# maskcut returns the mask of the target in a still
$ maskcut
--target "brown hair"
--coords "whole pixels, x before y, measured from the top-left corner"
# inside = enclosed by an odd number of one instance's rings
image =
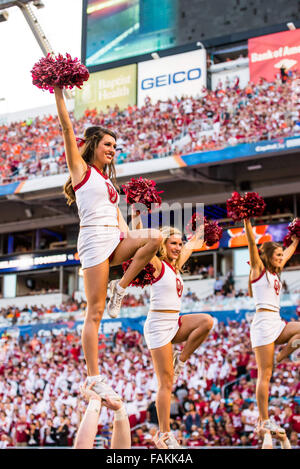
[[[117,137],[113,131],[99,126],[91,126],[86,129],[84,135],[85,142],[81,149],[80,148],[80,153],[84,161],[89,165],[93,163],[95,155],[95,151],[99,143],[105,135],[111,135],[116,141]],[[70,205],[76,200],[75,196],[75,192],[73,188],[72,183],[71,177],[70,176],[64,186],[63,192],[67,200],[67,204]],[[119,193],[119,187],[116,181],[116,173],[115,166],[113,160],[109,165],[105,165],[103,171],[111,180],[113,184]]]
[[[279,267],[274,267],[271,262],[271,259],[275,250],[278,248],[282,247],[279,243],[275,242],[267,241],[269,242],[264,242],[259,250],[259,252],[260,258],[264,266],[265,270],[278,275],[280,274],[282,269]],[[251,272],[249,275],[248,288],[248,292],[250,297],[252,297],[253,296],[250,276]]]
[[[163,239],[160,245],[157,255],[160,260],[168,260],[166,245],[167,240],[173,235],[180,235],[182,238],[182,232],[178,229],[174,227],[165,226],[160,229],[161,233],[162,233]],[[181,259],[181,255],[179,255],[175,262],[175,270],[181,272],[183,272],[182,268],[179,267],[180,261]]]

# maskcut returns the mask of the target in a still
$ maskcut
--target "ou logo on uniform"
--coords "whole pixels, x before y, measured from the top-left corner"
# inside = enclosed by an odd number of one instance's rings
[[[176,287],[178,296],[181,297],[182,295],[183,289],[183,285],[181,281],[177,278],[176,281]]]
[[[276,295],[279,295],[280,291],[280,283],[277,278],[276,280],[275,278],[274,283],[274,287]]]
[[[112,185],[107,182],[106,183],[110,202],[113,203],[113,204],[117,202],[118,198],[118,194],[116,190]]]

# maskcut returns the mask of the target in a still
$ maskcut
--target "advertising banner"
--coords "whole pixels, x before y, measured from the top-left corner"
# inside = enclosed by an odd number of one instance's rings
[[[75,101],[75,107],[74,114],[77,119],[83,116],[87,109],[91,110],[95,109],[98,111],[103,110],[103,111],[107,110],[107,106],[114,107],[116,104],[122,110],[129,105],[136,105],[136,83],[137,79],[136,74],[136,64],[131,65],[125,66],[98,72],[91,74],[89,79],[83,86],[81,90],[76,88]]]
[[[83,321],[70,321],[66,319],[66,323],[61,321],[59,323],[51,322],[51,313],[49,316],[49,323],[41,324],[35,324],[23,325],[12,327],[0,327],[0,339],[6,337],[16,337],[28,335],[33,338],[34,334],[40,336],[50,336],[51,332],[55,335],[62,333],[69,334],[75,333],[80,334],[83,326]],[[129,326],[132,330],[136,330],[143,335],[144,324],[146,320],[147,316],[139,316],[131,318],[102,319],[100,325],[100,333],[106,335],[116,332],[120,328],[126,332]],[[219,321],[227,324],[232,320],[239,322],[243,320],[247,320],[248,309],[234,310],[220,310],[216,311],[209,308],[207,312]],[[281,317],[286,321],[297,320],[296,306],[282,306],[280,312]],[[187,314],[205,313],[202,311],[193,311],[186,313],[180,313],[180,316]],[[101,349],[106,347],[105,341],[103,341]],[[254,301],[251,310],[255,308]]]
[[[182,162],[182,166],[191,166],[209,164],[228,161],[235,159],[240,159],[248,157],[255,156],[279,154],[281,152],[292,151],[300,148],[300,139],[299,135],[294,137],[280,138],[267,141],[265,140],[252,143],[244,143],[226,147],[222,149],[200,152],[196,152],[185,155],[179,157]]]
[[[258,245],[268,241],[277,242],[282,242],[284,237],[288,232],[288,223],[282,223],[280,224],[268,224],[253,226],[253,231],[255,238],[256,244]],[[247,246],[247,239],[244,227],[233,228],[224,230],[220,241],[209,247],[205,245],[201,250],[202,251],[212,250],[220,248],[238,248]]]
[[[148,97],[151,98],[152,103],[156,103],[159,99],[165,101],[169,99],[174,99],[175,97],[190,96],[196,97],[201,96],[203,87],[206,86],[206,54],[205,50],[201,49],[200,50],[184,53],[139,63],[138,66],[138,106],[143,106]]]
[[[248,48],[250,75],[250,80],[255,83],[262,77],[269,81],[273,81],[276,75],[280,73],[280,69],[284,70],[287,73],[292,70],[300,70],[300,29],[288,31],[252,38],[248,40]]]
[[[75,249],[71,250],[59,251],[49,251],[42,254],[33,253],[31,254],[22,254],[14,255],[10,257],[7,256],[0,258],[0,274],[13,272],[28,271],[59,266],[80,265],[78,254]]]

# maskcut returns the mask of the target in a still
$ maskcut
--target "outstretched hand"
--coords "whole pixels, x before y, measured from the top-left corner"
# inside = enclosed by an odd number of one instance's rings
[[[96,382],[96,381],[91,382],[88,386],[86,380],[82,386],[80,386],[80,391],[84,399],[85,398],[87,400],[94,399],[99,400],[101,403],[101,398],[96,392],[92,390],[92,388]]]
[[[102,401],[103,406],[104,406],[114,411],[116,411],[120,409],[122,407],[123,403],[121,400],[115,400],[111,399],[107,394],[104,399],[103,397],[103,403]]]
[[[157,431],[153,438],[153,441],[156,447],[156,448],[161,449],[168,449],[168,447],[165,442],[169,437],[170,436],[166,433],[164,433],[160,438],[159,435],[159,431]]]

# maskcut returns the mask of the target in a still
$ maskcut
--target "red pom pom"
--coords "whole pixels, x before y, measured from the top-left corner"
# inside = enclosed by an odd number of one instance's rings
[[[249,192],[242,196],[242,195],[237,192],[233,192],[231,198],[227,200],[227,215],[235,221],[239,221],[253,217],[261,216],[263,213],[266,206],[264,200],[258,193],[254,192]]]
[[[152,284],[155,278],[154,275],[155,269],[151,263],[148,263],[140,273],[134,278],[130,284],[130,286],[140,287],[144,288],[145,286],[150,285]],[[122,263],[123,273],[127,270],[132,261],[132,259],[129,260]]]
[[[217,222],[207,220],[205,216],[204,219],[204,240],[207,246],[211,246],[218,242],[221,239],[223,232],[222,228],[219,226]]]
[[[300,239],[300,219],[296,218],[288,225],[288,229],[290,236],[296,235],[295,236]]]
[[[72,59],[70,55],[67,52],[66,57],[60,54],[54,58],[50,53],[45,57],[41,58],[33,67],[31,71],[33,84],[39,88],[45,90],[49,90],[52,94],[56,86],[62,89],[67,88],[71,89],[75,86],[79,88],[82,86],[84,81],[88,80],[89,76],[88,69],[80,62],[78,58]]]
[[[288,234],[284,237],[283,242],[283,246],[286,247],[290,246],[291,243],[292,245],[293,239],[292,241],[291,236],[292,235]],[[294,254],[300,254],[300,243],[298,243],[298,245],[296,249]]]
[[[296,236],[299,240],[300,238],[300,219],[296,218],[288,225],[288,233],[285,237],[283,241],[283,243],[284,247],[288,247],[293,241],[291,236]],[[296,249],[295,254],[300,254],[300,243],[298,243],[298,245]]]
[[[210,221],[204,216],[203,220],[204,224],[204,241],[207,246],[212,246],[221,239],[223,232],[222,228],[218,224],[216,221]],[[190,237],[195,233],[197,226],[199,226],[201,222],[201,217],[196,211],[193,215],[187,225],[186,230]]]
[[[136,179],[132,178],[127,184],[122,185],[125,194],[125,198],[126,202],[130,205],[135,203],[139,203],[144,204],[149,212],[151,212],[151,203],[159,207],[162,201],[159,194],[165,191],[157,191],[155,187],[156,183],[152,180],[140,177]]]

